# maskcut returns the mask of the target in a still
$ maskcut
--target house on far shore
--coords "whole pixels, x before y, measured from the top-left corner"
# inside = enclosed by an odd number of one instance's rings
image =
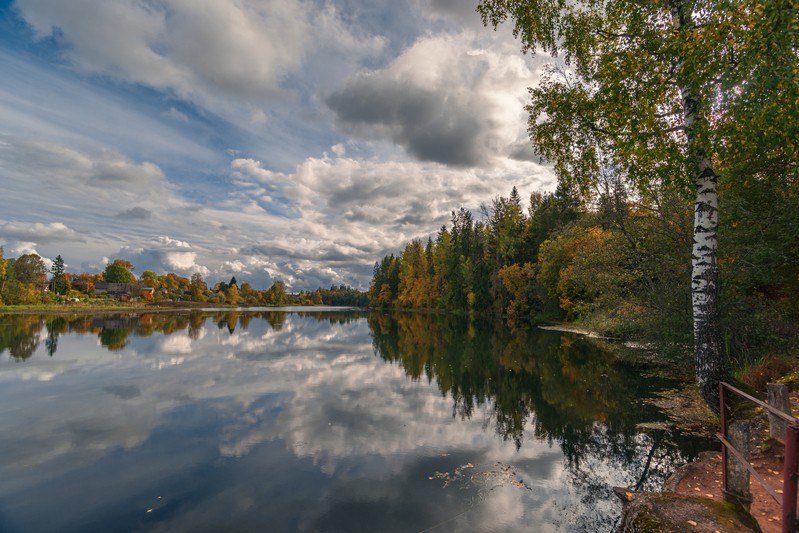
[[[119,283],[97,282],[94,284],[95,294],[98,295],[107,294],[110,296],[118,297],[122,299],[131,299],[132,284],[128,283]]]

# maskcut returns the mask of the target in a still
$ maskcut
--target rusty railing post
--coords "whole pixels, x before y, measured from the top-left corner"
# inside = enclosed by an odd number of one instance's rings
[[[727,430],[725,400],[725,390],[724,383],[720,381],[719,386],[720,412],[721,426],[721,434],[724,439],[727,439]],[[726,445],[722,445],[721,453],[722,465],[722,486],[723,494],[728,494],[727,466],[728,456]]]
[[[799,427],[790,424],[786,430],[784,451],[785,455],[784,464],[783,494],[782,511],[782,533],[796,533],[797,491],[797,483],[799,460]]]

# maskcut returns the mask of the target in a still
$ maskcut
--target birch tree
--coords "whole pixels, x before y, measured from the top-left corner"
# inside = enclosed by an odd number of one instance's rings
[[[700,391],[711,408],[718,410],[718,383],[726,374],[719,330],[719,266],[717,260],[717,237],[719,218],[717,184],[727,165],[763,157],[751,147],[758,146],[757,137],[778,128],[765,152],[774,157],[797,161],[798,115],[797,0],[664,0],[659,2],[635,0],[482,0],[477,8],[485,24],[496,27],[510,18],[525,53],[548,52],[554,58],[539,85],[531,89],[529,133],[539,152],[553,163],[561,181],[578,186],[585,194],[592,189],[602,168],[617,168],[644,194],[658,184],[678,185],[693,193],[694,211],[692,262],[692,303],[696,376]],[[763,125],[761,111],[773,114],[773,125]],[[761,131],[749,131],[746,126],[761,127]]]

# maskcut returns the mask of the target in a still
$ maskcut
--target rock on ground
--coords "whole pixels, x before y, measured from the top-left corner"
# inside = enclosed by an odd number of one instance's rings
[[[672,492],[650,493],[627,493],[619,495],[627,501],[618,531],[622,533],[680,533],[684,532],[709,533],[721,532],[730,533],[745,533],[760,532],[760,528],[750,515],[737,506],[729,503],[714,500],[704,497],[684,495]]]

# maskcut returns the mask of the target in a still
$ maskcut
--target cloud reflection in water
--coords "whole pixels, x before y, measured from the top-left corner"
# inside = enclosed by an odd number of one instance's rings
[[[341,313],[283,313],[273,311],[254,314],[231,312],[72,319],[55,322],[51,316],[5,321],[0,336],[4,356],[0,364],[0,473],[5,481],[0,491],[0,525],[4,531],[107,529],[156,531],[214,529],[294,531],[421,530],[440,523],[436,530],[588,530],[612,520],[616,505],[604,494],[609,484],[628,485],[638,476],[653,439],[636,433],[634,418],[618,411],[619,404],[638,401],[615,385],[630,378],[610,364],[612,358],[577,342],[566,343],[556,334],[518,338],[432,317],[395,318]],[[477,480],[455,490],[430,477],[468,463],[490,465],[510,464],[533,490],[505,484],[494,488]],[[669,440],[653,472],[653,483],[688,453]],[[42,337],[56,335],[57,351],[38,340],[19,340],[26,331]],[[13,342],[35,347],[26,357],[14,357]],[[47,383],[29,380],[37,371],[52,378]],[[583,378],[603,375],[602,383],[583,384]],[[653,416],[651,410],[638,406],[637,416]],[[59,520],[44,519],[57,510]]]

